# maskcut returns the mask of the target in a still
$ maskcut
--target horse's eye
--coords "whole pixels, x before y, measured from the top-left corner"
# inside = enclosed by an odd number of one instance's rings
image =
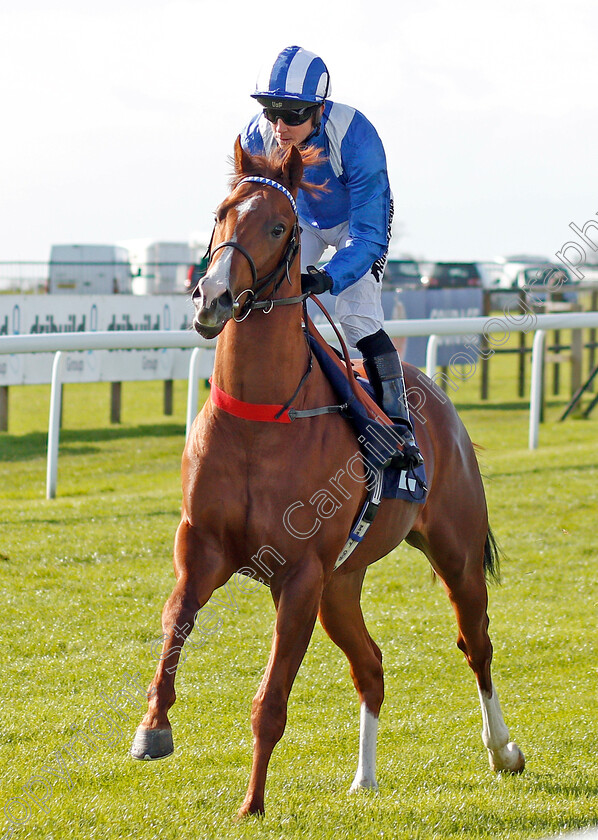
[[[272,235],[276,238],[280,238],[284,232],[286,228],[281,224],[277,224],[272,231]]]

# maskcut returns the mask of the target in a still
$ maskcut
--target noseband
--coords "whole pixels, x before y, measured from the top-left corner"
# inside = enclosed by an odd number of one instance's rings
[[[258,279],[257,270],[253,259],[247,250],[237,242],[230,240],[221,243],[213,249],[209,248],[207,258],[209,263],[216,252],[222,248],[229,247],[236,249],[244,256],[248,263],[252,274],[252,286],[240,292],[233,304],[233,310],[239,310],[232,318],[238,322],[243,320],[255,309],[261,309],[266,313],[270,312],[275,305],[287,305],[302,302],[308,296],[304,294],[290,298],[256,300],[259,294],[273,284],[270,295],[275,294],[285,277],[291,285],[289,270],[295,259],[299,249],[298,211],[294,197],[284,186],[276,181],[259,176],[246,176],[236,186],[249,182],[254,182],[275,188],[285,195],[289,201],[295,216],[295,221],[285,251],[276,267],[263,278]],[[240,299],[247,294],[247,299],[244,304],[240,304]]]

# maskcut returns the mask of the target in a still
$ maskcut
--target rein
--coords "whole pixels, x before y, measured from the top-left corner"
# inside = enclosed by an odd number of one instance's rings
[[[344,368],[339,358],[324,340],[305,310],[304,311],[304,320],[309,333],[319,345],[343,372],[347,378],[354,397],[363,405],[368,415],[373,419],[385,425],[392,425],[392,421],[385,414],[375,401],[371,399],[364,389],[358,386],[353,375],[353,370],[348,349],[342,335],[327,310],[314,294],[311,298],[328,320],[335,333],[343,352],[344,360]]]

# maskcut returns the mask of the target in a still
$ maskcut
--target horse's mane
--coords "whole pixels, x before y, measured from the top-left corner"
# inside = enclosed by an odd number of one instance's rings
[[[242,172],[234,172],[231,178],[230,185],[231,190],[235,189],[246,175],[266,177],[284,184],[285,180],[283,173],[283,163],[288,153],[288,149],[275,147],[267,154],[262,155],[258,154],[251,155],[247,153],[246,158],[249,162],[249,168]],[[326,159],[322,150],[310,145],[300,150],[304,168],[321,164]],[[323,192],[328,192],[327,181],[322,184],[315,184],[302,179],[299,188],[313,195]]]

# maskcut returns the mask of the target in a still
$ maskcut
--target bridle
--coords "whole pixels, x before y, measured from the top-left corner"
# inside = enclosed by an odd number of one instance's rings
[[[261,309],[266,315],[276,306],[300,303],[306,299],[307,293],[295,297],[274,299],[270,296],[275,294],[285,277],[291,285],[289,270],[297,255],[299,248],[299,231],[297,206],[294,197],[283,185],[276,181],[260,176],[248,176],[239,181],[238,186],[245,183],[252,182],[261,184],[275,188],[285,195],[289,201],[296,217],[284,252],[276,267],[264,277],[258,278],[257,270],[252,256],[242,245],[232,240],[228,240],[221,243],[213,249],[209,246],[206,256],[209,265],[213,256],[217,251],[226,247],[234,248],[242,254],[248,262],[252,276],[252,285],[238,294],[233,303],[233,320],[240,323],[254,310]],[[268,298],[258,300],[258,296],[271,286]],[[242,296],[247,296],[246,301],[241,305]]]
[[[260,309],[267,315],[274,307],[302,303],[304,308],[304,318],[307,324],[306,300],[309,292],[296,296],[276,299],[272,297],[279,288],[285,277],[292,286],[289,270],[299,252],[299,229],[297,205],[292,194],[279,182],[260,176],[246,176],[239,181],[237,186],[246,183],[255,183],[271,187],[283,193],[290,202],[295,218],[285,249],[276,267],[264,277],[258,278],[257,268],[251,254],[237,242],[230,240],[221,243],[212,250],[211,241],[206,256],[208,266],[215,252],[225,247],[231,247],[242,253],[249,265],[252,277],[252,285],[239,293],[233,303],[233,321],[242,322],[252,311]],[[287,412],[311,373],[313,366],[313,357],[309,343],[305,334],[308,357],[307,368],[294,392],[284,405],[280,406],[273,418],[276,422]],[[309,416],[331,412],[331,406],[306,411],[294,411],[294,417]],[[269,289],[268,296],[264,299],[258,299],[258,295]],[[247,294],[247,300],[242,305],[240,299]],[[334,406],[332,410],[337,411],[340,406]]]

